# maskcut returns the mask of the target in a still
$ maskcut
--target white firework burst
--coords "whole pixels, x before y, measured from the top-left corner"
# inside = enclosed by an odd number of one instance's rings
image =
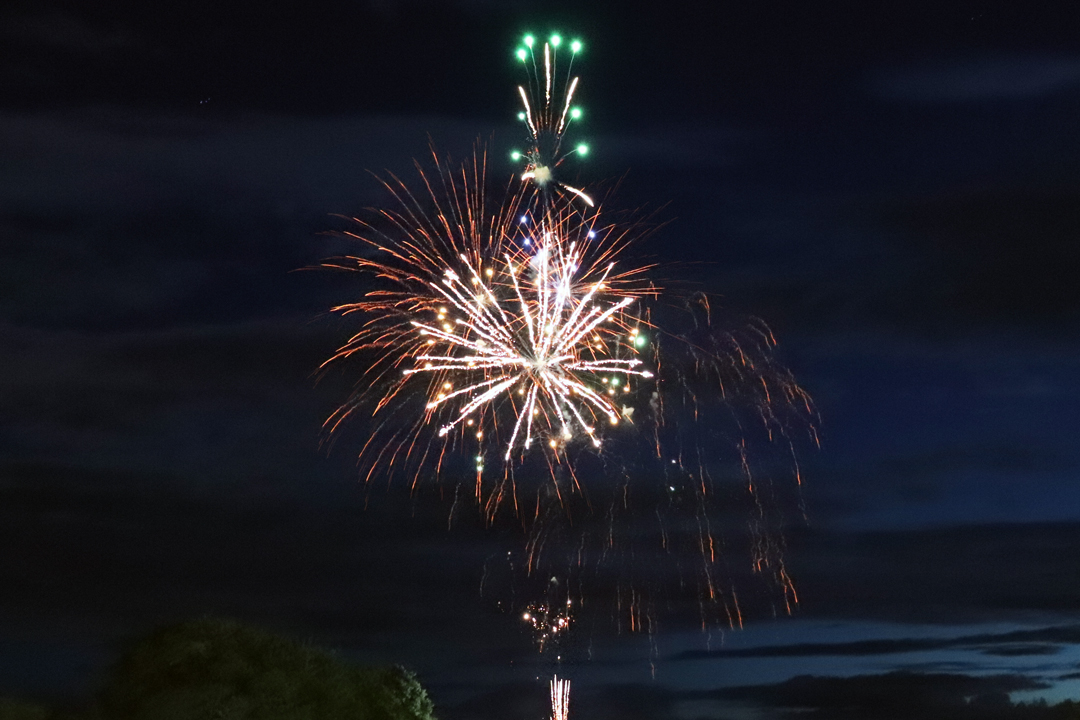
[[[597,331],[636,300],[633,296],[605,302],[599,297],[615,263],[609,263],[594,282],[581,283],[578,276],[583,258],[582,248],[551,231],[543,231],[534,256],[514,258],[508,251],[497,266],[484,269],[473,266],[465,254],[458,257],[468,279],[448,267],[440,282],[430,282],[429,289],[454,311],[439,312],[435,322],[411,321],[419,336],[434,340],[431,352],[416,356],[417,366],[404,370],[404,375],[447,373],[464,380],[458,388],[449,380],[426,406],[429,411],[454,402],[455,416],[438,430],[443,437],[501,396],[510,398],[518,413],[504,456],[509,461],[516,446],[528,451],[534,439],[534,424],[541,416],[549,431],[551,447],[581,431],[599,448],[595,427],[598,417],[617,425],[622,410],[611,398],[628,377],[652,378],[640,359],[608,356],[608,347]]]

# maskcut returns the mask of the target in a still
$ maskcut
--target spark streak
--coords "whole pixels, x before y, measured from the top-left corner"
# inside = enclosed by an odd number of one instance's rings
[[[402,205],[401,211],[380,211],[382,223],[360,221],[362,232],[349,234],[367,244],[372,252],[327,263],[332,266],[367,272],[386,285],[368,292],[362,300],[335,308],[340,313],[360,312],[367,316],[362,329],[327,362],[358,353],[376,353],[370,372],[389,383],[374,409],[375,413],[417,390],[426,395],[424,410],[410,439],[397,448],[377,448],[380,455],[409,457],[421,440],[423,426],[435,422],[440,439],[464,438],[464,431],[480,441],[487,429],[503,446],[500,454],[506,463],[523,458],[540,441],[550,459],[557,463],[566,444],[581,436],[597,449],[602,443],[597,424],[617,425],[630,398],[608,392],[610,388],[653,379],[636,340],[638,328],[648,325],[635,313],[642,297],[656,291],[643,283],[645,267],[621,268],[620,255],[628,240],[625,231],[596,227],[596,215],[586,219],[558,198],[535,213],[524,206],[527,190],[510,188],[507,200],[491,209],[484,197],[483,154],[453,172],[436,161],[437,173],[420,172],[428,196],[415,197],[399,179],[384,183]],[[347,404],[326,422],[330,431],[362,403]],[[512,428],[500,435],[500,418]]]
[[[352,414],[369,415],[358,463],[390,484],[399,470],[410,477],[413,490],[422,481],[457,475],[454,463],[474,457],[476,503],[492,525],[507,506],[527,536],[521,568],[531,575],[550,566],[570,577],[592,568],[622,577],[612,592],[619,617],[626,607],[631,630],[653,627],[654,601],[631,581],[645,567],[643,551],[661,551],[676,596],[697,601],[702,626],[723,620],[741,626],[743,610],[721,552],[726,514],[736,506],[748,508],[751,569],[774,580],[789,612],[797,598],[784,566],[780,514],[771,512],[772,479],[789,468],[796,482],[800,478],[792,429],[805,429],[816,444],[816,415],[808,396],[773,356],[775,340],[764,323],[714,323],[708,297],[704,292],[647,307],[661,292],[647,277],[652,266],[629,263],[623,252],[642,227],[603,225],[591,197],[552,175],[568,156],[588,153],[584,143],[563,153],[564,134],[582,112],[573,103],[579,80],[556,70],[557,35],[539,45],[528,35],[516,55],[531,68],[529,89],[518,87],[530,143],[523,175],[510,177],[502,198],[488,199],[487,158],[481,149],[460,166],[434,158],[434,170],[418,165],[418,191],[392,174],[381,182],[397,203],[373,211],[346,235],[360,241],[361,250],[323,265],[363,273],[363,297],[333,310],[362,318],[358,330],[322,367],[353,356],[361,368],[354,395],[327,419],[323,429],[330,438]],[[525,614],[543,644],[569,632],[569,599],[565,608],[548,603]],[[569,684],[552,681],[553,720],[566,720]],[[495,457],[497,471],[485,473],[486,460]],[[582,49],[574,40],[570,57]]]
[[[581,189],[558,180],[555,176],[556,169],[572,154],[586,155],[586,146],[580,145],[565,154],[562,147],[565,134],[572,121],[581,118],[581,109],[572,106],[579,78],[570,74],[574,57],[582,50],[582,42],[575,40],[570,45],[570,62],[567,69],[565,86],[560,103],[556,86],[557,64],[557,51],[562,39],[554,34],[543,46],[542,59],[542,76],[534,50],[535,40],[531,35],[524,38],[525,48],[519,48],[516,55],[525,65],[530,74],[529,91],[523,86],[517,87],[524,111],[518,115],[525,123],[528,130],[529,149],[525,153],[513,152],[515,159],[524,158],[526,166],[521,178],[532,183],[541,192],[555,191],[569,193],[591,207],[595,206],[594,200]]]
[[[570,680],[559,680],[555,675],[550,683],[552,706],[552,720],[567,720],[570,688]]]
[[[593,345],[582,341],[610,318],[633,303],[635,298],[625,297],[605,307],[592,301],[615,264],[606,266],[598,283],[582,289],[575,271],[585,259],[576,243],[568,243],[555,232],[542,232],[543,241],[533,259],[534,270],[522,282],[519,265],[509,253],[503,256],[505,265],[485,280],[472,267],[472,287],[451,270],[445,272],[443,286],[431,282],[429,286],[461,313],[449,331],[417,320],[410,323],[420,334],[441,340],[441,353],[419,355],[420,365],[403,371],[403,375],[462,373],[465,385],[460,390],[439,395],[425,406],[431,411],[463,395],[468,401],[456,409],[456,415],[438,430],[442,437],[513,387],[530,387],[523,413],[519,413],[504,458],[510,461],[523,421],[526,425],[522,448],[527,450],[533,442],[532,411],[538,409],[550,425],[557,424],[563,437],[573,434],[563,408],[575,419],[579,429],[592,438],[596,415],[617,419],[620,408],[590,387],[584,376],[601,373],[652,378],[639,359],[611,357],[584,360],[582,350],[593,351]],[[500,298],[508,280],[514,291],[512,298]]]

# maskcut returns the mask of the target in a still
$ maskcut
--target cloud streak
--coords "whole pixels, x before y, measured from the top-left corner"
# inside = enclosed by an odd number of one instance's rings
[[[880,78],[879,91],[882,97],[894,101],[940,104],[997,101],[1019,101],[1043,97],[1075,88],[1080,84],[1080,58],[1025,55],[992,56],[923,64],[893,71]]]
[[[885,655],[954,648],[976,648],[987,654],[1009,656],[1055,654],[1058,650],[1056,643],[1080,643],[1080,624],[1000,633],[985,633],[946,638],[907,638],[859,641],[843,643],[808,643],[748,648],[686,651],[673,656],[672,660],[685,661],[721,658],[836,656],[843,655],[862,656]]]

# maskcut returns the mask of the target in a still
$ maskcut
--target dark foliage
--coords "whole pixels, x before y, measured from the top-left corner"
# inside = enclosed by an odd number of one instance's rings
[[[0,698],[0,720],[47,720],[51,717],[50,711],[47,707],[33,703],[4,698]]]
[[[230,621],[205,619],[162,628],[135,644],[125,653],[109,679],[102,695],[101,714],[111,720],[398,720],[433,720],[433,704],[412,674],[398,667],[366,668],[351,665],[323,650]]]

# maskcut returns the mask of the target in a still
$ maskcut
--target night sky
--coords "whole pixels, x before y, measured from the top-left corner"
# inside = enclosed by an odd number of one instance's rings
[[[235,617],[330,646],[361,661],[399,662],[416,669],[445,719],[542,718],[552,672],[573,680],[572,716],[595,719],[773,717],[786,707],[835,708],[839,698],[882,695],[944,702],[1010,692],[1013,700],[1080,698],[1080,192],[1080,6],[1066,2],[859,2],[561,3],[512,0],[96,3],[8,0],[0,10],[0,694],[60,700],[86,698],[126,640],[159,624],[207,614]],[[469,154],[478,139],[488,144],[493,174],[510,177],[509,149],[523,144],[514,85],[524,80],[512,53],[522,33],[556,31],[585,40],[578,70],[590,158],[574,170],[585,183],[619,187],[610,204],[644,213],[655,227],[633,251],[682,284],[715,294],[731,317],[761,317],[779,338],[778,356],[817,402],[822,447],[801,447],[803,488],[789,490],[802,511],[786,515],[787,566],[801,600],[791,615],[752,605],[739,631],[658,612],[654,633],[617,633],[610,622],[580,623],[562,648],[539,653],[519,614],[528,597],[483,589],[490,568],[518,540],[464,519],[448,530],[446,498],[360,482],[355,430],[330,449],[320,444],[322,424],[354,384],[347,366],[320,376],[318,366],[355,327],[327,310],[363,291],[355,275],[302,269],[351,249],[344,219],[388,199],[372,172],[411,176],[413,157]]]

